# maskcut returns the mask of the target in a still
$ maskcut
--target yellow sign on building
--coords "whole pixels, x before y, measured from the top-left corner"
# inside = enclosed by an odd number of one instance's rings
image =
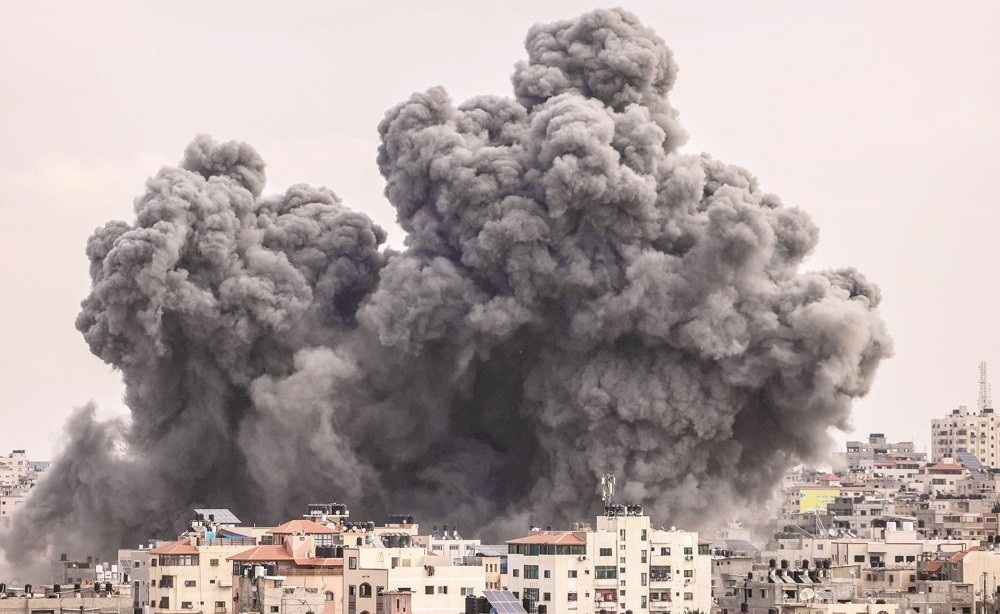
[[[827,504],[833,502],[840,494],[840,489],[832,488],[802,488],[799,494],[799,513],[807,513],[815,511],[825,512]]]

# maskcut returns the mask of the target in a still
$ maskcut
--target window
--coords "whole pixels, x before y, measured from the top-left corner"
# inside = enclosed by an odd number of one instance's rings
[[[617,578],[617,569],[613,566],[595,566],[595,579],[613,579]]]
[[[619,558],[619,563],[623,565],[624,565],[626,561],[626,557],[623,556]]]
[[[538,579],[538,565],[524,565],[524,579]]]
[[[447,594],[448,592],[448,587],[446,586],[438,586],[437,593],[440,594]]]
[[[671,577],[671,566],[652,566],[649,568],[650,578],[653,581],[668,581]]]
[[[275,613],[279,612],[279,606],[270,606],[270,612]]]
[[[426,586],[425,589],[425,594],[429,595],[433,595],[434,593],[434,587],[432,586]]]
[[[539,588],[524,588],[524,598],[526,598],[536,602],[539,600]]]
[[[641,535],[640,540],[642,541],[646,541],[647,539],[647,531],[646,529],[642,529],[641,531]]]
[[[210,559],[210,566],[215,567],[219,566],[219,559],[215,558],[217,559]]]
[[[551,571],[549,570],[544,570],[543,572],[543,576],[546,580],[547,579],[551,578]]]
[[[548,592],[546,592],[542,594],[542,600],[545,601],[551,601],[551,594]]]
[[[612,548],[600,548],[599,553],[600,556],[612,556],[613,552]]]
[[[185,580],[184,586],[187,587],[195,587],[196,585],[196,581],[194,580]]]
[[[671,552],[670,547],[661,547],[660,551],[660,555],[662,556],[666,556],[671,554]]]
[[[326,592],[325,593],[325,600],[328,601],[333,601],[335,600],[335,596],[333,592],[332,591],[328,591]]]
[[[866,560],[865,559],[864,555],[855,555],[854,558],[854,562],[863,562]]]
[[[519,569],[516,568],[512,570],[512,573],[513,577],[519,577]]]
[[[358,561],[357,557],[349,557],[349,569],[354,570],[358,569]]]
[[[640,607],[643,609],[647,608],[647,600],[646,596],[641,596],[641,602]]]
[[[642,549],[641,554],[641,563],[646,563],[647,561],[647,551]]]
[[[694,597],[692,592],[685,592],[684,595],[684,600],[687,601],[691,601],[695,598]]]
[[[574,602],[578,600],[578,594],[575,592],[571,592],[567,593],[567,601],[572,602]]]
[[[568,570],[568,578],[576,578],[577,576],[577,570]]]
[[[226,601],[216,601],[215,604],[215,608],[220,609],[225,609],[226,605]]]
[[[647,586],[647,575],[644,571],[642,574],[641,572],[641,586]]]
[[[359,594],[358,596],[363,598],[372,596],[372,588],[370,584],[366,583],[362,583],[359,587]]]
[[[209,580],[210,584],[214,584],[216,583],[216,579],[211,579]]]
[[[686,570],[683,570],[683,577],[686,578],[692,578],[693,576],[693,570],[688,569],[684,569]]]
[[[693,548],[691,547],[686,547],[683,549],[683,553],[685,556],[689,555],[693,555]]]
[[[626,540],[625,529],[621,529],[620,532],[620,541],[624,541]]]

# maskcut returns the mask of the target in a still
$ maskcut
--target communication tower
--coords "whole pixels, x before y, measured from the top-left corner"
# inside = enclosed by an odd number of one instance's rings
[[[979,378],[979,385],[978,408],[980,412],[986,409],[992,409],[991,390],[990,386],[987,380],[987,363],[984,361],[979,364],[980,377]]]
[[[615,478],[614,474],[604,474],[601,481],[602,487],[602,497],[605,507],[613,505],[614,496]]]

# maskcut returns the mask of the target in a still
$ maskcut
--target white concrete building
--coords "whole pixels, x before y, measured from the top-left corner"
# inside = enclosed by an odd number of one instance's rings
[[[602,612],[647,612],[680,613],[696,609],[708,612],[711,607],[711,562],[708,542],[699,542],[698,533],[650,528],[650,520],[638,506],[609,506],[605,515],[598,517],[595,528],[584,527],[574,531],[535,531],[524,537],[508,541],[508,582],[510,590],[521,599],[526,597],[538,605],[544,605],[548,612],[592,614]]]

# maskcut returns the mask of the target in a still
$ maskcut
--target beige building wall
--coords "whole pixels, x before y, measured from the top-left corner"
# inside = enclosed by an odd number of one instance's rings
[[[344,614],[373,614],[376,610],[379,592],[407,590],[412,593],[411,609],[416,614],[459,614],[464,612],[466,595],[481,595],[486,586],[485,569],[483,565],[456,565],[451,557],[429,555],[424,547],[394,548],[380,548],[375,546],[344,548]]]

